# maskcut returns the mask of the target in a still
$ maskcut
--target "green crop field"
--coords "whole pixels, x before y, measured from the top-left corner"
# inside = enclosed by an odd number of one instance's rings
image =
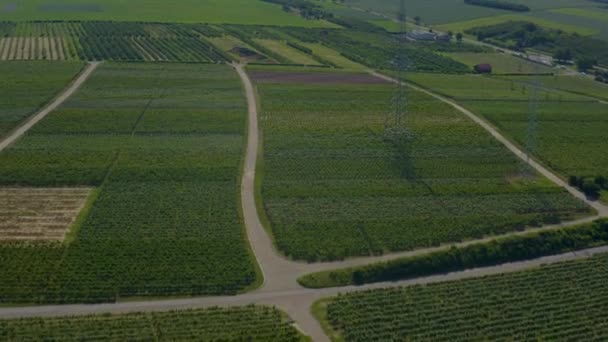
[[[257,306],[247,306],[224,309],[218,308],[150,313],[142,313],[115,315],[83,316],[51,318],[33,318],[6,320],[0,320],[0,339],[10,341],[40,340],[51,341],[78,341],[101,340],[124,341],[176,341],[195,340],[218,341],[268,341],[285,342],[308,341],[290,323],[285,314],[273,308]]]
[[[63,62],[56,63],[42,62],[29,62],[0,62],[0,137],[15,127],[44,104],[50,101],[55,95],[61,91],[78,72],[82,68],[82,64]]]
[[[464,21],[454,22],[438,25],[437,28],[443,31],[464,32],[469,29],[473,28],[493,25],[503,23],[510,21],[523,21],[532,22],[544,28],[560,30],[571,33],[575,33],[586,36],[590,36],[598,33],[598,30],[591,28],[558,21],[537,16],[533,13],[529,14],[504,14],[493,16]]]
[[[423,23],[435,25],[470,20],[485,17],[489,17],[504,14],[510,12],[501,10],[484,7],[467,5],[462,0],[433,0],[433,3],[426,0],[411,0],[406,2],[406,8],[408,16],[412,18],[416,16],[421,17]],[[568,7],[588,7],[593,6],[598,7],[602,4],[595,3],[591,1],[581,0],[536,0],[532,1],[520,0],[509,0],[509,2],[518,3],[522,3],[530,7],[533,11],[537,11]],[[398,10],[399,3],[395,1],[355,0],[345,0],[346,5],[355,7],[364,10],[371,10],[395,18]]]
[[[488,340],[492,341],[503,340],[522,341],[526,340],[571,341],[608,340],[608,326],[602,313],[608,310],[608,267],[608,255],[601,255],[589,259],[552,265],[528,271],[421,286],[360,292],[323,300],[315,305],[315,311],[335,341],[410,340],[455,341]]]
[[[573,175],[587,177],[608,176],[608,156],[605,152],[608,146],[604,133],[608,127],[607,105],[599,102],[593,98],[577,94],[584,93],[603,98],[607,96],[605,85],[582,78],[566,76],[552,76],[532,78],[515,76],[507,78],[496,78],[476,76],[461,76],[418,74],[409,74],[409,80],[454,98],[477,113],[484,116],[518,143],[525,146],[531,95],[535,97],[539,104],[532,109],[538,114],[538,125],[535,154],[545,163],[566,177]],[[534,94],[532,80],[537,80],[542,89]]]
[[[471,69],[478,64],[488,63],[492,65],[493,70],[492,72],[496,74],[516,74],[551,73],[555,70],[546,66],[533,63],[516,57],[509,54],[499,53],[476,53],[459,52],[446,54],[451,58],[467,65],[471,67]]]
[[[0,185],[63,186],[88,185],[97,187],[97,198],[89,209],[90,213],[74,228],[72,240],[61,243],[0,243],[0,303],[17,302],[97,302],[137,296],[234,294],[253,286],[257,281],[254,263],[251,258],[239,212],[239,186],[246,107],[238,77],[230,67],[221,65],[143,64],[109,64],[101,66],[83,88],[58,110],[42,121],[16,145],[0,154]]]
[[[281,25],[309,27],[335,27],[335,25],[319,20],[307,20],[295,14],[290,14],[282,11],[281,6],[257,0],[180,0],[172,2],[153,0],[131,0],[127,2],[119,0],[101,0],[95,1],[73,0],[60,2],[44,0],[34,0],[19,2],[5,1],[1,3],[0,12],[0,21],[65,20],[93,20],[171,22],[202,23],[215,23]]]
[[[258,84],[261,101],[264,144],[262,197],[279,249],[294,259],[326,260],[404,250],[515,230],[524,227],[586,214],[589,209],[544,179],[524,180],[519,177],[520,163],[488,134],[456,110],[418,92],[409,92],[410,109],[407,124],[415,138],[404,148],[384,133],[384,125],[390,112],[391,85],[380,84],[296,83],[262,83]]]

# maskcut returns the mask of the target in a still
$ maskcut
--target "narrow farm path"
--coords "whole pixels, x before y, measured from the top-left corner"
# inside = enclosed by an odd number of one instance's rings
[[[0,141],[0,153],[22,136],[36,124],[66,101],[71,96],[79,89],[90,76],[100,63],[101,62],[90,62],[83,70],[76,79],[72,81],[68,88],[65,90],[51,102],[30,117],[21,125],[9,134],[4,139]]]
[[[63,316],[93,314],[162,311],[220,306],[224,307],[254,304],[273,305],[286,312],[294,321],[298,328],[315,341],[324,342],[329,340],[318,322],[311,313],[311,304],[321,298],[338,294],[380,288],[425,284],[519,271],[553,263],[586,258],[598,254],[608,252],[608,246],[517,262],[401,281],[324,289],[307,289],[300,286],[296,280],[301,275],[330,269],[361,265],[400,257],[417,255],[447,248],[492,240],[497,237],[492,237],[449,245],[374,257],[355,258],[337,262],[310,264],[292,261],[284,257],[276,250],[271,237],[261,223],[256,206],[255,179],[259,149],[258,104],[255,88],[242,65],[232,64],[241,79],[248,103],[248,133],[241,188],[241,198],[244,220],[248,238],[264,278],[263,284],[258,290],[235,296],[201,297],[132,301],[114,303],[96,304],[55,305],[0,308],[0,318]],[[425,90],[413,87],[455,107],[480,124],[514,153],[521,158],[525,158],[525,154],[477,116],[449,100]],[[64,94],[40,113],[46,112],[36,122],[58,106],[85,81],[98,64],[91,64]],[[601,217],[608,217],[608,208],[582,199],[591,204],[598,210],[599,215],[557,225],[543,227],[534,230],[547,230],[589,222]],[[540,172],[578,197],[582,195],[575,189],[570,188],[558,177],[537,163],[532,164]],[[527,233],[523,231],[503,235],[510,236]],[[380,74],[375,75],[396,83],[396,81]],[[18,139],[27,129],[13,139]]]

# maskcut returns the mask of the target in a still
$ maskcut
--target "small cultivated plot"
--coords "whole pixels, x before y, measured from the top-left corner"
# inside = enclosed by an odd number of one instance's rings
[[[454,247],[420,255],[409,257],[357,267],[309,274],[298,279],[299,283],[306,287],[313,288],[321,288],[403,280],[445,273],[530,259],[600,246],[608,244],[608,221],[604,220],[579,226],[531,233],[509,237],[498,238],[487,242],[481,242],[459,247]]]
[[[491,77],[467,75],[449,75],[409,74],[408,80],[439,93],[453,98],[476,113],[483,116],[521,146],[527,147],[530,113],[535,114],[537,122],[533,146],[536,157],[566,178],[573,176],[592,179],[599,177],[608,177],[608,141],[605,136],[608,125],[608,105],[597,100],[608,97],[608,89],[605,85],[583,78],[568,76],[536,76]]]
[[[286,42],[277,40],[265,39],[256,39],[255,41],[273,52],[283,57],[292,62],[292,64],[311,65],[318,65],[320,64],[310,56],[288,45]]]
[[[338,67],[346,69],[357,70],[363,70],[368,69],[362,65],[352,61],[341,54],[337,51],[324,45],[317,43],[303,43],[301,44],[312,50],[314,54],[334,64]]]
[[[0,303],[26,303],[105,302],[127,297],[157,296],[224,295],[236,294],[256,286],[259,279],[239,212],[239,182],[244,143],[246,105],[238,75],[227,65],[205,64],[116,64],[107,62],[101,65],[77,93],[35,126],[14,145],[0,154],[0,184],[7,187],[23,186],[50,187],[98,187],[99,191],[85,216],[77,221],[76,233],[65,243],[22,244],[15,242],[0,243]]]
[[[217,341],[274,341],[278,342],[291,341],[309,341],[292,324],[286,314],[274,308],[259,306],[245,306],[247,307],[215,308],[164,312],[121,314],[109,314],[90,316],[80,316],[48,318],[31,318],[0,320],[0,339],[12,341],[41,340],[66,341],[102,340],[123,341],[177,341],[194,340]]]
[[[537,174],[530,178],[522,177],[522,166],[519,160],[475,123],[450,106],[419,92],[408,91],[409,110],[403,119],[405,130],[385,129],[386,125],[394,121],[391,108],[394,86],[368,74],[279,71],[273,69],[263,72],[258,67],[251,75],[257,83],[261,104],[261,123],[264,145],[261,193],[265,212],[279,249],[290,258],[309,261],[329,260],[407,250],[493,235],[591,214],[585,204]]]
[[[525,271],[426,285],[358,292],[321,300],[315,304],[313,310],[330,336],[337,341],[412,341],[527,341],[531,340],[556,341],[604,341],[608,339],[608,328],[604,314],[608,308],[608,253],[586,259],[560,263]]]
[[[459,52],[446,54],[450,57],[471,67],[472,70],[475,65],[482,64],[490,64],[492,67],[492,73],[497,74],[528,74],[551,73],[555,70],[546,66],[530,62],[524,59],[513,56],[509,54],[501,53],[475,53]]]
[[[62,241],[75,221],[81,209],[83,209],[91,192],[91,188],[30,188],[20,187],[14,188],[0,187],[0,241]]]
[[[25,119],[63,90],[84,66],[79,63],[31,61],[21,62],[0,62],[0,138],[14,128]]]

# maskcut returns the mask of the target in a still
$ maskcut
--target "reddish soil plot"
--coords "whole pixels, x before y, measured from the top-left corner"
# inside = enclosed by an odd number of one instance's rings
[[[63,240],[70,227],[74,222],[80,210],[84,207],[91,190],[90,188],[0,188],[0,241],[16,241],[49,240],[59,241]]]
[[[270,71],[251,71],[250,75],[256,82],[265,83],[299,83],[322,84],[385,84],[388,82],[384,80],[369,74],[361,73],[335,73],[329,72],[325,73],[315,72],[292,72]]]

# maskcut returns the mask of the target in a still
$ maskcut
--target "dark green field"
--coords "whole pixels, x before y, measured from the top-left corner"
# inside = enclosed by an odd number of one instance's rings
[[[233,294],[248,288],[257,281],[254,263],[251,259],[239,213],[238,194],[243,143],[245,106],[238,78],[229,66],[162,64],[110,64],[101,66],[83,88],[57,111],[51,114],[18,143],[0,155],[0,184],[7,186],[23,185],[40,186],[96,186],[99,195],[85,219],[73,234],[75,239],[61,243],[0,243],[0,257],[3,267],[0,277],[0,302],[86,302],[113,301],[123,297],[142,296]]]

